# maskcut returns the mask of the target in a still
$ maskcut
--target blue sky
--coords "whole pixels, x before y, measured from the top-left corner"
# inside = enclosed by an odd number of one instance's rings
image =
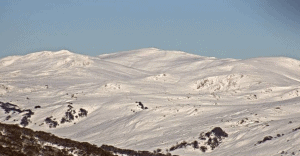
[[[300,1],[294,0],[192,0],[185,1],[181,0],[85,0],[0,0],[0,57],[12,55],[22,55],[34,52],[47,50],[54,51],[66,49],[76,53],[94,56],[107,53],[151,47],[168,50],[179,50],[204,56],[211,56],[219,58],[232,58],[245,59],[254,57],[277,56],[285,56],[300,59]]]

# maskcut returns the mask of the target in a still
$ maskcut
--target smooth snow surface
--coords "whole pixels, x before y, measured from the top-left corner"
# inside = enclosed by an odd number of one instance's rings
[[[15,104],[22,110],[30,109],[34,112],[27,127],[36,130],[41,130],[53,133],[58,136],[91,143],[99,146],[107,144],[122,148],[153,151],[159,148],[165,153],[167,149],[183,141],[190,142],[198,140],[200,132],[207,132],[216,127],[221,127],[228,135],[214,150],[208,149],[204,154],[201,150],[188,147],[172,151],[171,153],[185,156],[208,155],[228,156],[247,155],[281,155],[281,153],[300,155],[300,130],[296,129],[300,126],[300,61],[284,57],[262,58],[255,58],[246,60],[226,59],[220,59],[199,56],[177,51],[166,51],[152,48],[101,55],[97,57],[86,56],[73,53],[65,50],[54,52],[49,51],[34,53],[23,56],[10,56],[0,60],[0,101]],[[4,110],[0,110],[1,122],[12,124],[19,124],[22,114],[14,113],[5,114]],[[72,121],[61,124],[61,120],[68,110],[78,114],[80,108],[88,111],[87,117],[75,117]],[[45,118],[50,117],[60,125],[51,128],[45,122]],[[259,144],[266,136],[272,136],[273,140],[268,140]],[[135,102],[140,102],[149,109],[143,109]],[[33,108],[38,105],[42,108]],[[11,119],[6,120],[9,114]]]

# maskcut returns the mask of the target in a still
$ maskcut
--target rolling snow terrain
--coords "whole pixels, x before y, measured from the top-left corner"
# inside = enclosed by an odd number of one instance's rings
[[[104,144],[126,149],[153,151],[183,156],[207,155],[220,156],[241,156],[300,155],[300,61],[290,58],[278,57],[255,58],[246,60],[228,59],[221,59],[200,56],[178,51],[166,51],[153,48],[135,50],[102,55],[95,57],[76,54],[65,50],[54,52],[47,51],[34,53],[23,56],[9,56],[0,60],[0,122],[8,124],[18,124],[23,127],[55,134],[60,137],[87,142],[100,146]]]

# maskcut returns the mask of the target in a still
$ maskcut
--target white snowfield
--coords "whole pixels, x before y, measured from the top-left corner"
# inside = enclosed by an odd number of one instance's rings
[[[290,58],[278,57],[255,58],[246,60],[228,59],[221,59],[200,56],[178,51],[167,51],[154,48],[142,49],[101,55],[96,57],[80,55],[64,50],[56,52],[47,51],[34,53],[23,56],[10,56],[0,60],[0,101],[4,103],[8,102],[16,105],[21,110],[31,109],[34,114],[30,116],[27,128],[49,132],[61,137],[87,142],[100,146],[106,144],[121,148],[152,151],[158,149],[162,149],[162,153],[166,153],[171,147],[184,141],[188,143],[198,140],[199,146],[204,146],[208,148],[205,153],[198,149],[191,146],[170,151],[170,153],[185,156],[207,155],[216,156],[251,156],[300,155],[300,61]],[[207,141],[199,140],[200,132],[208,132],[218,126],[227,133],[229,137],[224,137],[213,150],[207,145]],[[11,124],[19,124],[24,113],[12,112],[6,113],[0,107],[0,122]],[[70,112],[74,115],[74,119],[61,124],[61,118],[66,118],[66,112]],[[50,128],[50,124],[44,121],[48,117],[59,124],[55,127]],[[86,117],[78,117],[81,108],[88,112]],[[266,139],[267,135],[273,138]],[[142,103],[142,107],[138,102]]]

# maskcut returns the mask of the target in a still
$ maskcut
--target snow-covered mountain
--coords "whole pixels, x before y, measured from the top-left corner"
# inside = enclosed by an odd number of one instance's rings
[[[256,58],[246,60],[228,59],[221,59],[200,56],[178,51],[167,51],[154,48],[136,50],[102,55],[96,57],[80,55],[64,50],[56,52],[47,51],[34,53],[23,56],[10,56],[0,60],[0,122],[10,124],[19,124],[28,128],[50,132],[60,137],[83,141],[98,145],[107,144],[126,149],[154,151],[161,148],[163,154],[168,151],[172,154],[187,156],[204,155],[232,156],[241,155],[277,155],[288,154],[300,155],[300,61],[294,59],[282,57]],[[220,129],[228,135],[217,136]],[[199,147],[194,146],[196,140]]]

